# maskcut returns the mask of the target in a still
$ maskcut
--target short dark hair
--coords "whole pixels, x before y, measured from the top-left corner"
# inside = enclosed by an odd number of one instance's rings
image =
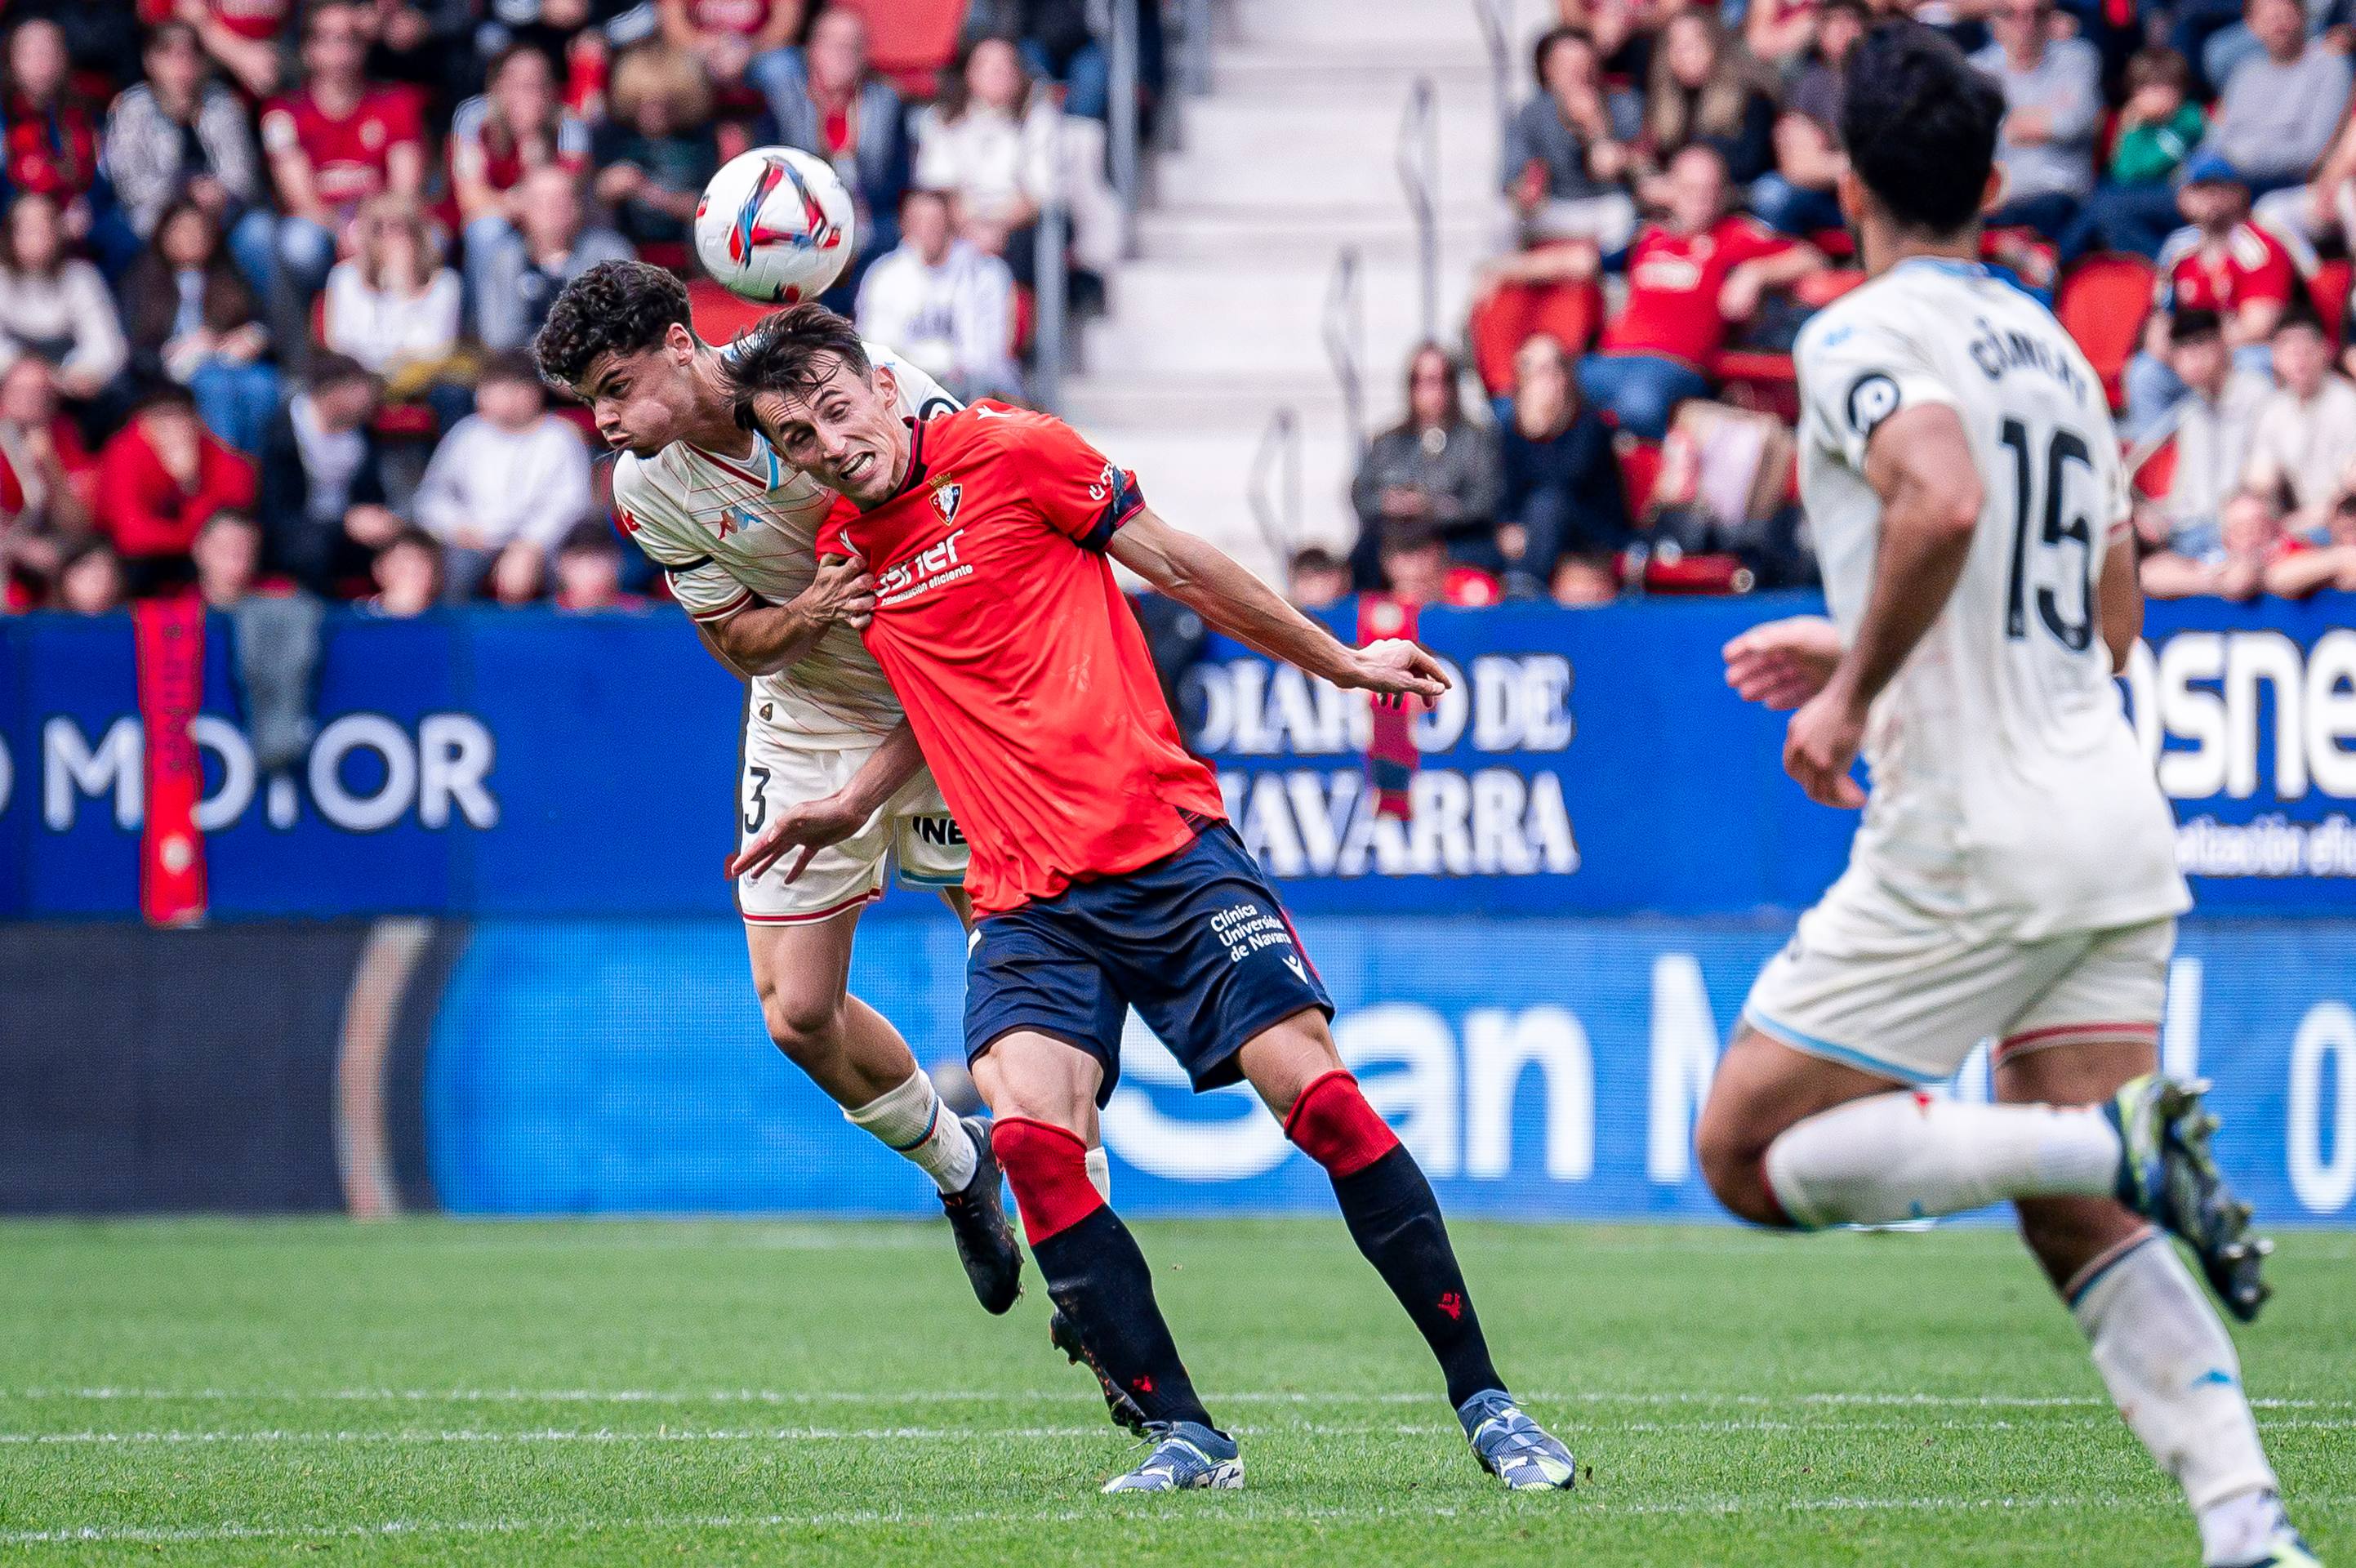
[[[1420,518],[1401,518],[1392,520],[1384,525],[1380,538],[1380,553],[1386,556],[1445,547],[1445,536],[1438,526],[1429,520]]]
[[[621,554],[620,543],[608,526],[597,521],[585,520],[572,526],[560,539],[554,553],[558,556],[593,553],[619,558]]]
[[[566,285],[556,298],[532,343],[532,354],[542,379],[568,389],[576,388],[602,355],[633,355],[662,343],[672,326],[693,327],[688,291],[679,278],[665,269],[631,259],[600,263]]]
[[[1345,569],[1345,564],[1332,552],[1323,547],[1312,545],[1304,547],[1295,552],[1290,562],[1290,570],[1292,574],[1337,572]]]
[[[1586,45],[1591,51],[1595,49],[1594,39],[1586,30],[1568,25],[1558,25],[1547,29],[1540,35],[1534,44],[1531,56],[1533,74],[1543,92],[1546,62],[1552,49],[1559,43],[1572,41]]]
[[[400,529],[378,552],[379,557],[405,547],[414,547],[427,552],[439,568],[444,556],[444,545],[437,536],[419,526],[412,524]]]
[[[2199,342],[2219,339],[2222,336],[2222,323],[2219,312],[2211,308],[2190,307],[2176,311],[2169,319],[2169,338],[2171,347],[2181,347]]]
[[[494,354],[487,359],[477,378],[477,386],[497,381],[525,382],[539,390],[542,384],[536,363],[530,355],[521,350],[510,350]]]
[[[186,385],[160,376],[136,385],[128,411],[134,415],[156,408],[170,407],[194,412],[196,405],[194,395]]]
[[[305,388],[314,393],[339,385],[358,381],[376,382],[380,379],[357,360],[343,353],[322,349],[311,353],[303,380]]]
[[[2329,340],[2331,333],[2312,303],[2295,295],[2285,308],[2269,336],[2278,337],[2286,331],[2300,329],[2313,331]]]
[[[2191,84],[2190,68],[2185,57],[2174,49],[2162,47],[2147,47],[2130,57],[2125,69],[2125,85],[2129,94],[2149,85],[2169,85],[2182,93],[2190,92]]]
[[[839,363],[866,380],[873,367],[853,323],[815,301],[800,303],[765,317],[734,339],[726,357],[728,381],[740,403],[760,390],[807,394],[828,378]]]
[[[1952,41],[1928,26],[1901,19],[1871,28],[1847,61],[1840,137],[1862,182],[1903,228],[1942,237],[1966,230],[1981,210],[2006,103],[1999,87],[1971,65]]]

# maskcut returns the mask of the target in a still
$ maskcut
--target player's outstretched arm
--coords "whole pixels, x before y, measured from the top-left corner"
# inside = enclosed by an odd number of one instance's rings
[[[787,807],[755,841],[729,860],[726,874],[731,877],[761,875],[790,850],[801,852],[784,875],[787,884],[798,879],[819,850],[851,836],[923,768],[924,758],[911,725],[904,718],[837,793]]]
[[[1983,501],[1983,489],[1960,417],[1947,403],[1925,403],[1901,408],[1875,429],[1866,454],[1865,478],[1882,500],[1881,528],[1873,579],[1861,626],[1822,690],[1795,714],[1787,731],[1784,767],[1814,800],[1852,810],[1864,804],[1864,793],[1848,773],[1862,744],[1868,708],[1930,628],[1954,590],[1970,551]]]
[[[811,584],[793,600],[783,606],[756,605],[707,627],[707,637],[716,651],[731,667],[751,674],[775,674],[809,656],[828,629],[838,624],[862,630],[872,619],[875,607],[873,583],[862,562],[836,558],[822,562]]]
[[[1213,627],[1268,657],[1283,660],[1344,689],[1364,689],[1379,696],[1438,698],[1450,685],[1443,669],[1429,652],[1404,639],[1383,639],[1362,649],[1350,649],[1207,542],[1168,524],[1149,508],[1141,508],[1111,538],[1108,553],[1162,592],[1191,607]]]

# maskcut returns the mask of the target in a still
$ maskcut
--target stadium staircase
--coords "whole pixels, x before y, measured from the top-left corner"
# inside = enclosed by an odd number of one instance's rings
[[[1419,83],[1430,83],[1429,133],[1404,143],[1432,173],[1439,336],[1452,343],[1462,331],[1472,270],[1495,237],[1498,113],[1476,0],[1229,0],[1216,17],[1209,95],[1180,102],[1176,149],[1160,155],[1136,223],[1134,254],[1112,282],[1110,316],[1088,325],[1079,372],[1065,387],[1067,414],[1110,455],[1138,472],[1149,499],[1173,522],[1208,535],[1273,581],[1291,543],[1345,546],[1356,531],[1346,494],[1357,451],[1326,332],[1336,325],[1364,379],[1364,420],[1370,430],[1399,417],[1405,355],[1424,332],[1419,228],[1400,176],[1402,133]],[[1358,329],[1335,305],[1337,267],[1345,252],[1355,252]],[[1289,413],[1297,431],[1296,470],[1271,427]],[[1535,7],[1507,30],[1519,79],[1522,32],[1536,26]]]

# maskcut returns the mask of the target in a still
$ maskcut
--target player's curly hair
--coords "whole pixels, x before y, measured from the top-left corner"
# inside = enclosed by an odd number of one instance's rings
[[[533,341],[531,352],[543,380],[569,390],[578,386],[598,358],[608,353],[627,356],[662,343],[672,325],[692,326],[689,295],[679,278],[664,269],[637,261],[618,260],[600,263],[562,288]]]
[[[866,380],[873,367],[853,323],[817,302],[804,302],[766,317],[734,340],[725,358],[728,381],[740,405],[757,391],[808,393],[841,365]]]

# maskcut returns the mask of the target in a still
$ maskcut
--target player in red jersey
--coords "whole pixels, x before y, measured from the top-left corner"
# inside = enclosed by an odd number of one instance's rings
[[[848,321],[807,304],[770,317],[734,346],[730,372],[740,403],[784,459],[842,498],[818,538],[819,553],[859,559],[873,573],[876,608],[863,636],[907,709],[913,735],[886,744],[829,814],[824,802],[746,852],[773,857],[865,819],[869,792],[913,771],[919,744],[971,845],[967,886],[980,920],[970,950],[965,1035],[976,1081],[996,1114],[991,1137],[1052,1297],[1101,1376],[1141,1410],[1156,1447],[1108,1491],[1240,1486],[1240,1455],[1198,1399],[1154,1300],[1151,1273],[1134,1240],[1087,1178],[1082,1157],[1118,1073],[1120,1027],[1132,1005],[1203,1090],[1248,1079],[1299,1146],[1327,1169],[1352,1235],[1428,1339],[1480,1462],[1513,1487],[1569,1487],[1571,1455],[1515,1404],[1493,1365],[1430,1183],[1343,1066],[1327,1025],[1333,1006],[1267,879],[1226,822],[1215,775],[1184,747],[1109,561],[1116,559],[1236,639],[1334,683],[1393,699],[1438,697],[1447,682],[1432,656],[1405,640],[1348,649],[1206,542],[1168,526],[1145,505],[1135,480],[1056,419],[987,403],[918,424],[895,415],[891,371],[872,367]]]

